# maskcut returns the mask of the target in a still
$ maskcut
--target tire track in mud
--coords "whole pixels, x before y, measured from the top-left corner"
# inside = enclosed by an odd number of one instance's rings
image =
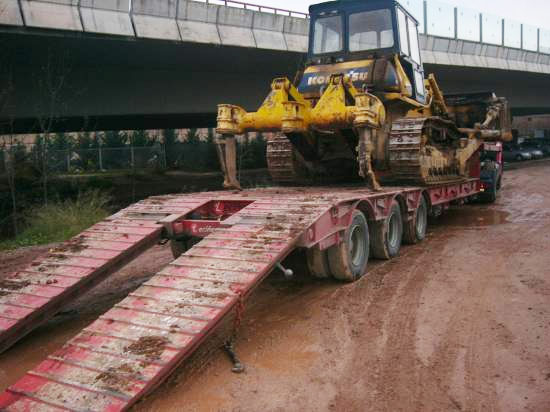
[[[433,375],[437,377],[439,384],[448,395],[457,409],[469,411],[488,410],[498,410],[496,388],[488,374],[494,370],[492,353],[488,345],[491,339],[486,332],[490,329],[487,318],[479,315],[490,310],[485,303],[489,300],[487,296],[487,290],[492,278],[478,275],[484,273],[486,268],[477,267],[477,273],[469,272],[467,266],[463,264],[465,256],[453,257],[446,261],[448,265],[455,268],[455,272],[462,273],[468,277],[466,287],[459,292],[462,297],[455,306],[441,338],[428,360],[427,366]],[[481,249],[490,254],[489,250],[476,243],[477,236],[470,236],[469,250],[466,254],[471,256]]]
[[[422,294],[431,275],[425,268],[430,264],[433,258],[431,253],[432,247],[443,240],[443,235],[440,234],[421,246],[423,250],[413,262],[405,260],[394,271],[404,267],[403,271],[399,273],[400,283],[384,316],[384,330],[388,338],[386,342],[382,342],[381,367],[383,371],[378,382],[378,391],[382,396],[381,402],[385,411],[410,410],[429,410],[424,398],[429,398],[431,405],[437,400],[437,405],[434,410],[440,409],[451,410],[456,408],[455,403],[447,397],[446,393],[434,378],[428,365],[424,365],[417,355],[415,344],[417,332],[417,319],[418,311],[421,305]]]
[[[337,393],[332,402],[328,405],[330,410],[338,411],[343,410],[349,411],[364,410],[364,406],[373,402],[377,396],[377,389],[375,383],[381,373],[378,363],[372,363],[373,354],[380,351],[378,342],[385,340],[383,328],[383,318],[378,314],[387,312],[386,304],[395,292],[399,284],[390,274],[394,274],[397,260],[377,261],[369,269],[368,273],[359,281],[339,288],[332,292],[323,305],[323,313],[331,324],[337,324],[339,333],[335,334],[332,328],[328,328],[322,332],[323,345],[332,358],[338,358],[343,365],[339,365],[340,372],[337,376],[346,376],[345,381],[337,380],[332,380]],[[405,248],[399,258],[404,259],[416,252],[411,248]],[[329,361],[327,366],[332,368],[335,362]]]
[[[489,309],[485,303],[490,299],[487,295],[487,290],[492,278],[488,276],[479,276],[479,282],[473,282],[468,289],[467,295],[471,303],[464,305],[462,309],[468,314],[469,326],[467,333],[465,364],[465,387],[466,391],[465,410],[470,411],[498,411],[498,402],[495,382],[490,375],[494,370],[494,364],[493,353],[490,349],[492,339],[488,339],[485,332],[490,330],[487,317],[477,315],[481,312],[487,312]],[[460,339],[460,332],[456,331],[449,337],[456,340]]]
[[[426,410],[422,400],[422,392],[429,392],[428,397],[441,399],[437,405],[443,405],[443,409],[457,409],[456,403],[447,397],[446,392],[440,388],[426,365],[422,364],[415,352],[415,343],[417,311],[421,303],[421,296],[430,274],[423,269],[432,261],[431,253],[434,246],[441,243],[447,234],[435,233],[421,244],[404,248],[399,258],[378,264],[361,282],[347,292],[346,296],[335,297],[334,301],[360,302],[361,310],[349,313],[343,319],[352,331],[368,319],[358,338],[362,341],[349,344],[350,352],[345,375],[354,385],[340,385],[339,392],[332,405],[334,410],[365,410],[365,406],[376,404],[379,410],[395,411],[400,410]]]
[[[370,318],[369,328],[360,347],[354,348],[347,375],[354,376],[359,368],[377,383],[365,383],[363,394],[343,387],[335,403],[338,407],[347,407],[351,410],[359,410],[370,404],[377,404],[378,410],[394,411],[401,410],[464,410],[462,405],[450,392],[455,366],[460,359],[460,349],[466,347],[471,361],[465,365],[469,386],[478,387],[484,386],[489,379],[479,374],[479,358],[486,355],[490,358],[483,365],[492,363],[489,352],[478,345],[483,336],[483,326],[475,321],[465,335],[460,320],[466,317],[475,320],[475,312],[479,309],[471,302],[482,302],[487,279],[482,286],[471,281],[464,296],[469,296],[465,303],[456,307],[441,340],[428,362],[422,361],[416,350],[418,311],[422,304],[422,294],[434,276],[438,276],[437,271],[426,270],[433,261],[433,249],[435,245],[441,245],[450,234],[448,228],[445,233],[437,233],[423,244],[410,247],[395,261],[386,262],[369,274],[368,283],[361,294],[356,289],[349,292],[347,298],[363,299],[360,313],[347,314],[347,323],[357,326],[359,319]],[[483,409],[495,410],[496,392],[494,386],[483,390],[479,397],[469,395],[470,402],[466,403],[466,410],[480,410],[476,405],[484,405]],[[487,391],[492,395],[487,403]],[[445,260],[446,266],[455,264]],[[465,233],[461,228],[454,233]],[[365,346],[370,348],[365,352]]]

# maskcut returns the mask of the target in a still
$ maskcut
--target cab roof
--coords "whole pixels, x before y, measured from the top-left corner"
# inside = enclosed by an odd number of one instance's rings
[[[405,10],[407,9],[395,0],[335,0],[311,5],[309,8],[310,15],[317,15],[325,12],[329,12],[337,10],[373,10],[383,8],[393,8],[398,5]],[[418,22],[407,10],[407,14],[418,24]]]

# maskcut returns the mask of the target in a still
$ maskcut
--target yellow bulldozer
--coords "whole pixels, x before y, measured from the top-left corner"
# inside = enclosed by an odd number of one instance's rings
[[[338,0],[310,6],[310,28],[309,49],[305,66],[297,75],[294,83],[286,78],[273,79],[270,92],[257,112],[248,112],[241,107],[229,104],[219,104],[217,117],[218,151],[226,188],[241,189],[236,174],[236,135],[248,132],[272,132],[272,137],[268,140],[267,163],[273,182],[280,184],[311,184],[330,180],[349,181],[363,178],[371,189],[379,190],[381,184],[407,184],[424,185],[441,184],[466,179],[479,164],[479,151],[485,140],[510,140],[512,136],[510,126],[511,122],[507,100],[490,92],[448,95],[444,96],[432,74],[425,78],[419,46],[418,22],[395,0]]]

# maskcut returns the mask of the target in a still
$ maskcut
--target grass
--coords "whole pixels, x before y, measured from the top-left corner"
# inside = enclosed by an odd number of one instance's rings
[[[81,194],[74,200],[68,200],[56,202],[52,202],[47,205],[35,208],[28,213],[26,220],[27,224],[24,230],[15,238],[0,242],[0,250],[14,249],[20,247],[37,245],[64,241],[74,236],[90,226],[110,215],[107,207],[110,198],[100,191],[92,190]]]

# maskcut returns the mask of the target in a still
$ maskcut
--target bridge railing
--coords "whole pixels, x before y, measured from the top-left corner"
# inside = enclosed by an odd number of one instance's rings
[[[463,7],[455,7],[447,3],[437,0],[400,0],[401,4],[412,13],[419,23],[420,32],[427,35],[507,47],[528,51],[550,54],[550,30],[540,28],[487,13],[482,13]]]
[[[307,37],[307,28],[301,27],[309,16],[305,13],[271,6],[259,5],[238,0],[0,0],[0,25],[13,25],[136,36],[166,38],[187,41],[193,37],[191,32],[187,39],[180,35],[177,22],[183,20],[192,20],[229,25],[237,24],[249,25],[254,29],[255,24],[261,25],[258,30],[278,31],[280,21],[260,19],[258,24],[249,14],[259,12],[274,18],[296,19],[284,23],[282,31],[288,31],[292,36]],[[482,13],[462,7],[457,7],[439,0],[400,0],[401,4],[419,21],[421,33],[431,36],[506,47],[514,49],[545,54],[550,54],[550,29],[543,29],[509,19],[505,19],[488,13]],[[164,17],[165,28],[154,29],[150,32],[133,19],[133,15],[144,16],[147,25],[153,25],[154,21],[146,16]],[[241,9],[242,15],[234,14],[231,19],[225,19],[220,23],[217,18],[221,15],[226,15],[236,9]],[[289,43],[300,42],[300,50],[306,42],[295,37]],[[221,13],[219,7],[226,8],[227,13]],[[186,32],[197,31],[196,27]],[[197,10],[202,6],[204,10]]]
[[[287,15],[287,16],[308,18],[309,16],[307,13],[289,10],[270,6],[260,5],[244,2],[232,0],[194,0],[208,4],[215,4],[222,5],[230,7],[236,7],[245,9],[250,10],[262,12],[267,12],[275,14]]]

